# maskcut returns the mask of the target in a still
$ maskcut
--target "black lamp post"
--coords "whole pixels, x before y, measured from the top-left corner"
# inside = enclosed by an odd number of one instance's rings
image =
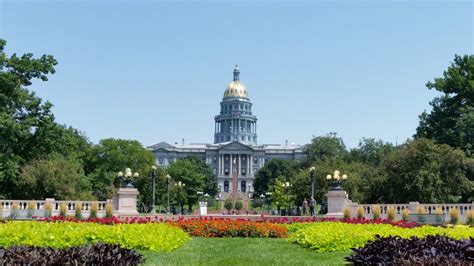
[[[156,170],[157,170],[156,166],[153,165],[152,168],[151,177],[152,175],[152,208],[150,213],[152,214],[156,214],[156,208],[155,204],[156,200]]]
[[[314,198],[314,191],[315,175],[315,168],[314,166],[310,168],[311,184],[311,197]]]
[[[117,177],[119,178],[121,185],[122,188],[133,188],[132,180],[132,176],[133,177],[137,178],[139,176],[138,172],[136,172],[132,174],[132,172],[130,168],[126,168],[125,170],[125,174],[122,172],[121,171],[117,173]]]
[[[340,171],[336,170],[335,172],[334,170],[334,175],[332,176],[328,174],[326,177],[326,178],[331,184],[331,190],[339,191],[343,189],[341,187],[342,183],[349,177],[345,174],[344,173],[341,177],[340,175]]]
[[[170,179],[171,179],[170,175],[166,175],[167,193],[167,212],[169,215],[170,211]]]
[[[262,206],[261,204],[261,209],[263,212],[263,209],[265,202],[264,203],[265,195],[263,194],[260,195]]]
[[[284,187],[282,188],[286,188],[286,206],[287,204],[286,209],[287,211],[286,216],[289,216],[290,209],[289,204],[289,195],[290,187],[292,187],[292,184],[288,183],[290,182],[285,182],[282,186]]]
[[[180,181],[177,183],[175,183],[175,187],[176,185],[179,189],[179,193],[183,192],[181,190],[185,187],[185,183]],[[179,197],[179,196],[178,194],[178,198],[179,210],[180,214],[182,214],[181,201]]]

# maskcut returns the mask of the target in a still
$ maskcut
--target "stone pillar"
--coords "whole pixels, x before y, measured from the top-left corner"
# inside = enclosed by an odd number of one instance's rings
[[[409,202],[408,209],[411,214],[416,214],[418,213],[418,209],[417,211],[419,204],[419,202]]]
[[[328,212],[325,217],[343,218],[343,211],[348,201],[348,195],[345,191],[341,190],[330,190],[327,194]]]
[[[114,210],[114,215],[121,216],[136,216],[139,214],[137,210],[137,202],[138,190],[135,188],[120,188],[117,194],[114,198],[113,200]]]
[[[199,202],[199,215],[202,216],[206,216],[207,214],[207,202]]]
[[[241,156],[243,155],[239,154],[237,155],[238,161],[237,160],[238,165],[238,169],[237,178],[240,174],[241,176],[241,163],[242,161]]]

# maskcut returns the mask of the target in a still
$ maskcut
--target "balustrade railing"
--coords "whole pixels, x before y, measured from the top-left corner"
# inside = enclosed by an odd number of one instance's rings
[[[15,216],[18,218],[26,218],[29,216],[45,216],[47,204],[50,204],[51,212],[49,215],[54,216],[59,214],[62,205],[66,205],[66,215],[74,215],[77,203],[81,205],[81,215],[85,218],[89,217],[90,215],[92,204],[97,204],[97,216],[101,217],[105,216],[106,203],[112,203],[112,200],[102,201],[73,201],[49,199],[44,200],[0,200],[0,219],[10,217],[16,212]]]

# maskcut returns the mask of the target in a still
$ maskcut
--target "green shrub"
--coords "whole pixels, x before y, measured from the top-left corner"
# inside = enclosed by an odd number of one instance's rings
[[[345,209],[344,207],[343,214],[343,219],[350,219],[351,217],[351,213],[350,208],[346,207]]]
[[[458,209],[454,208],[452,208],[449,210],[450,218],[450,223],[456,225],[454,224],[458,224],[459,220],[459,213]]]
[[[378,205],[372,205],[372,209],[373,219],[376,219],[380,218],[381,212],[381,207]]]
[[[0,247],[6,247],[23,245],[61,248],[98,243],[102,243],[117,244],[124,248],[144,250],[170,251],[180,247],[191,238],[179,228],[163,223],[131,224],[125,224],[105,225],[93,223],[49,222],[25,221],[21,222],[11,221],[13,222],[0,223]]]
[[[62,217],[66,217],[67,215],[67,209],[68,207],[66,203],[61,203],[59,209],[59,216]]]
[[[474,226],[474,210],[469,210],[471,211],[467,211],[466,216],[466,224],[469,225]]]
[[[229,211],[233,209],[233,204],[232,199],[229,198],[225,200],[224,204],[224,208],[228,211]]]
[[[238,211],[242,210],[243,206],[242,202],[239,200],[240,201],[236,201],[235,206],[234,206],[237,211]]]
[[[418,207],[417,210],[418,218],[418,222],[420,223],[424,223],[426,221],[425,214],[426,216],[426,211],[425,207]]]
[[[44,205],[44,217],[48,218],[49,217],[52,215],[52,210],[53,208],[52,203],[48,202],[47,201]]]
[[[387,219],[393,221],[395,220],[396,215],[396,211],[394,207],[393,206],[389,206],[387,209]]]
[[[410,213],[410,211],[406,208],[405,207],[402,211],[401,216],[402,214],[402,220],[408,221]]]
[[[360,219],[364,218],[364,208],[360,206],[356,209],[356,216],[359,220]]]
[[[30,218],[33,216],[36,208],[36,204],[33,202],[28,202],[27,207],[27,217]]]
[[[14,202],[11,207],[12,208],[11,211],[11,218],[14,219],[18,218],[19,216],[19,204],[16,202]]]
[[[105,207],[105,217],[109,218],[113,216],[113,205],[111,203],[107,203]]]
[[[93,202],[92,204],[91,202],[90,209],[90,214],[89,218],[97,218],[98,207],[98,203],[97,202]]]
[[[82,220],[82,203],[78,202],[76,202],[75,205],[75,218],[80,220],[81,218]]]
[[[474,235],[474,229],[466,226],[455,226],[451,228],[447,228],[431,226],[416,227],[411,229],[398,227],[386,224],[352,224],[336,222],[317,222],[298,225],[299,229],[295,231],[290,228],[294,225],[289,225],[289,232],[294,232],[289,235],[289,241],[319,252],[348,251],[352,248],[362,247],[366,243],[371,240],[375,239],[375,235],[379,235],[382,237],[395,236],[399,236],[403,238],[408,238],[412,236],[421,237],[429,235],[443,235],[457,239],[467,239]]]

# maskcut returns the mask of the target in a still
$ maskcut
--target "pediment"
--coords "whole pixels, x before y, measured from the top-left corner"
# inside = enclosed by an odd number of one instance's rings
[[[243,151],[241,150],[249,151],[253,151],[253,148],[250,146],[243,143],[236,141],[234,141],[227,144],[225,144],[219,147],[219,150],[238,150]]]

